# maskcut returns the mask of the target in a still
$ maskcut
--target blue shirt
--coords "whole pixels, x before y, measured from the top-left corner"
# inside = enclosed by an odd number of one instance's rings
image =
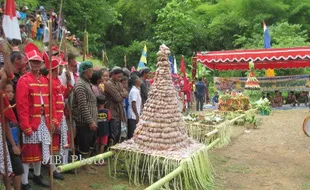
[[[23,20],[27,18],[27,14],[23,12],[20,12],[20,20]]]
[[[203,98],[205,95],[206,86],[205,85],[203,82],[199,81],[200,82],[196,83],[196,98]]]
[[[219,99],[218,101],[219,97],[220,96],[216,95],[212,98],[212,102],[214,103],[218,103]]]
[[[19,144],[18,141],[19,127],[18,125],[12,122],[9,122],[9,124],[11,131],[15,144]],[[9,142],[8,140],[8,144],[11,144]]]

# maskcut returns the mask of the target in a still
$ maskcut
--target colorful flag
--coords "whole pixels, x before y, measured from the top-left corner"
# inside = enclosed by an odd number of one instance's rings
[[[263,22],[264,36],[264,48],[271,48],[271,38],[269,34],[269,31],[264,21]]]
[[[20,32],[19,23],[16,14],[16,9],[14,0],[7,0],[6,3],[5,12],[3,18],[3,22],[2,24],[4,33],[6,38],[10,39],[14,39],[21,40],[21,36]]]
[[[146,67],[145,64],[147,64],[147,48],[145,44],[143,51],[142,52],[142,53],[139,64],[138,65],[137,71],[138,69],[138,71]]]
[[[196,57],[192,57],[192,80],[196,80],[197,65],[197,58]]]
[[[181,71],[183,75],[183,79],[184,83],[183,91],[187,92],[190,91],[189,83],[186,75],[185,63],[184,56],[182,56],[181,67]]]
[[[171,55],[169,56],[169,60],[171,73],[172,74],[176,73],[174,71],[173,59],[173,56]]]
[[[264,48],[271,48],[271,38],[269,34],[269,31],[264,21],[263,21],[264,37]],[[274,77],[275,75],[274,69],[272,69],[268,68],[266,71],[265,75],[267,76],[265,77]]]
[[[174,55],[174,74],[177,74],[178,73],[177,69],[177,65],[176,58]]]
[[[184,56],[182,56],[181,67],[180,69],[184,76],[185,74],[186,76],[186,72],[185,65]]]

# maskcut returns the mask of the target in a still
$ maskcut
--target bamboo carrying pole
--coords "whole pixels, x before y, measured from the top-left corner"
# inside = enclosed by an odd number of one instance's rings
[[[216,132],[217,134],[219,130],[217,129],[214,130],[206,134],[206,137],[210,137],[216,134]]]
[[[11,190],[11,184],[9,176],[8,166],[8,162],[7,157],[8,156],[6,139],[6,131],[4,113],[4,95],[1,91],[0,93],[1,97],[0,99],[1,111],[1,116],[2,138],[3,149],[4,163],[5,174],[6,188],[7,190]]]
[[[105,159],[114,155],[114,153],[113,151],[109,151],[109,152],[104,153],[96,156],[85,159],[75,162],[67,164],[60,166],[57,167],[57,171],[60,172],[64,172],[81,167],[86,165],[91,164],[100,160],[101,160]]]
[[[229,121],[229,123],[233,123],[238,120],[246,116],[246,114],[243,114]]]
[[[207,150],[210,150],[212,148],[222,140],[219,138],[216,139],[216,140],[211,143],[207,146]]]
[[[53,138],[52,121],[53,117],[52,112],[53,107],[52,106],[53,102],[52,97],[52,60],[52,24],[51,20],[48,21],[49,35],[49,73],[49,117],[50,133],[51,140],[50,143],[50,164],[50,189],[52,190],[53,188]]]
[[[151,186],[148,187],[144,190],[157,190],[159,189],[167,183],[173,179],[182,172],[183,172],[183,166],[181,162],[181,165],[173,171],[167,175],[151,185]]]

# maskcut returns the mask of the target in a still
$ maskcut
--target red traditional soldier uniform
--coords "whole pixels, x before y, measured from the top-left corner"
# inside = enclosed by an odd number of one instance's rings
[[[67,98],[69,93],[72,89],[72,87],[70,88],[69,89],[62,85],[58,77],[53,76],[52,79],[53,105],[53,109],[56,114],[54,119],[57,121],[58,125],[56,125],[57,130],[55,131],[60,131],[60,134],[54,134],[53,137],[53,151],[58,152],[59,150],[60,154],[60,155],[64,156],[63,151],[65,149],[71,148],[70,147],[70,142],[68,138],[69,137],[68,132],[68,127],[66,121],[65,114],[64,116],[65,103],[64,98]],[[57,57],[53,57],[52,60],[52,70],[58,68],[61,61]],[[46,63],[46,67],[49,71],[49,65],[47,61]]]
[[[28,72],[20,78],[17,84],[16,97],[16,104],[20,125],[22,131],[23,143],[21,154],[24,169],[24,173],[22,176],[22,181],[23,189],[28,189],[29,184],[28,182],[29,164],[33,162],[34,173],[34,177],[33,179],[35,183],[45,187],[49,187],[48,182],[44,181],[41,175],[41,161],[48,163],[50,156],[50,144],[51,142],[49,120],[49,91],[48,80],[43,75],[36,75],[31,72]],[[42,55],[39,50],[35,45],[30,43],[26,45],[24,51],[28,62],[31,68],[32,61],[43,62]],[[58,124],[56,120],[52,120],[54,125]]]
[[[63,158],[67,158],[68,156],[68,149],[70,148],[69,143],[68,127],[64,113],[65,105],[64,97],[69,95],[68,94],[67,89],[65,86],[61,85],[61,83],[58,77],[59,71],[58,71],[61,61],[60,59],[56,57],[52,57],[52,67],[50,68],[49,62],[47,56],[46,52],[44,55],[45,64],[47,69],[53,71],[49,73],[52,74],[52,95],[53,103],[52,107],[53,111],[55,114],[53,118],[57,123],[55,132],[53,135],[53,151],[55,152],[59,152],[59,153]],[[56,171],[56,168],[55,163],[53,166],[54,170],[53,174],[54,178],[58,179],[63,180],[64,178],[61,174]],[[50,75],[47,79],[49,80]],[[56,70],[57,72],[54,71]]]
[[[31,137],[36,132],[38,132],[38,130],[41,125],[45,125],[50,130],[49,121],[49,93],[48,82],[46,78],[42,76],[38,78],[34,75],[32,73],[28,72],[20,78],[17,84],[16,100],[16,104],[20,122],[21,130],[23,131],[23,135],[28,139],[26,136]],[[25,163],[40,162],[42,159],[42,142],[23,142],[22,153],[22,161]],[[33,50],[25,54],[28,60],[42,61],[41,53],[35,50]],[[45,129],[45,133],[49,135],[49,131]],[[47,151],[48,155],[49,155],[49,149]],[[47,138],[48,142],[51,140]],[[22,139],[25,141],[25,138]]]

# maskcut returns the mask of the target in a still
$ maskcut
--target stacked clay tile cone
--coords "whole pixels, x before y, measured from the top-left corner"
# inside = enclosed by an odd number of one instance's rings
[[[256,77],[254,71],[255,70],[251,70],[245,85],[245,89],[254,90],[259,90],[260,88],[259,82]]]
[[[143,112],[134,135],[134,141],[141,149],[164,150],[176,150],[187,147],[189,145],[190,141],[186,133],[185,124],[182,118],[182,115],[178,107],[177,94],[172,82],[170,67],[168,60],[168,58],[170,51],[168,47],[162,44],[158,53],[157,64],[157,68],[154,81],[150,89],[148,99],[144,107]]]

